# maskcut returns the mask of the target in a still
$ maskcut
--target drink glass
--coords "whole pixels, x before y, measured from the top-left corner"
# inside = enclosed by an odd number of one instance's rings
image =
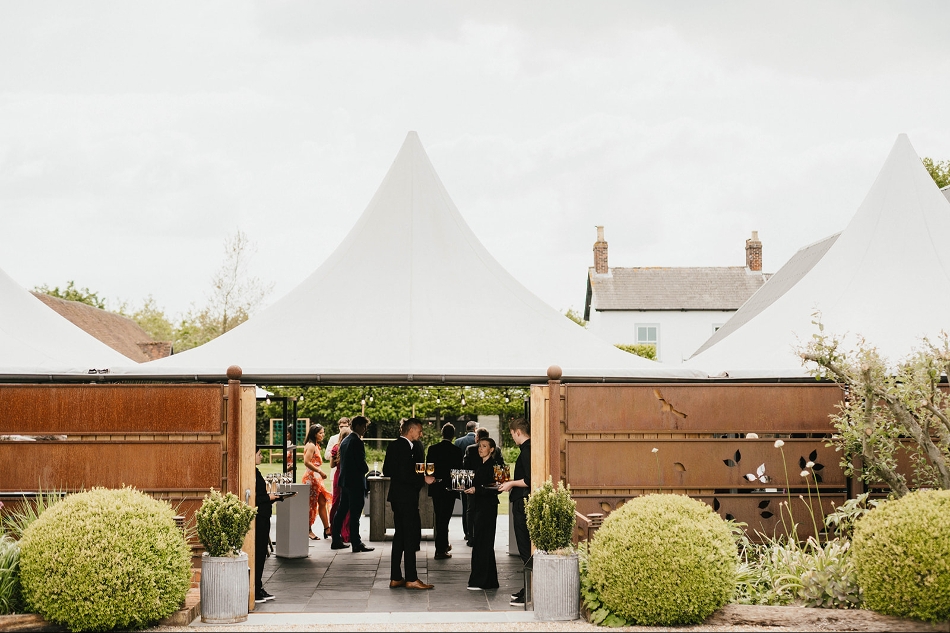
[[[423,463],[416,463],[415,466],[415,472],[418,474],[423,474],[425,470],[425,464]]]
[[[435,468],[435,464],[433,463],[426,463],[425,470],[425,474],[431,476],[435,475],[434,474]]]

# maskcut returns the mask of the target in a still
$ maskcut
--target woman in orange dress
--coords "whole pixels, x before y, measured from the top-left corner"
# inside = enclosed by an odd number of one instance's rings
[[[330,538],[330,524],[328,516],[328,506],[332,500],[331,494],[325,488],[324,481],[327,477],[320,468],[322,464],[320,444],[324,437],[324,429],[320,424],[311,426],[306,437],[304,449],[304,464],[307,470],[301,482],[310,484],[309,511],[309,537],[313,540],[319,540],[319,536],[315,535],[312,528],[318,514],[324,526],[324,538]]]

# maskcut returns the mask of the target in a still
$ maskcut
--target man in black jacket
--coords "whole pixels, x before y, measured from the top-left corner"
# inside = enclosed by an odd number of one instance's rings
[[[460,469],[462,464],[462,451],[452,441],[456,431],[452,424],[448,423],[442,427],[442,441],[429,447],[426,461],[435,465],[435,482],[429,486],[428,493],[432,500],[435,517],[435,560],[452,558],[449,549],[448,527],[458,494],[450,488],[451,480],[450,471],[454,469]]]
[[[466,424],[466,435],[456,439],[454,443],[464,455],[468,447],[476,444],[476,433],[477,423],[469,420]],[[462,524],[464,537],[467,542],[471,541],[470,525],[468,511],[468,495],[462,494],[461,499]]]
[[[332,538],[331,549],[342,549],[346,547],[342,539],[343,520],[348,514],[350,521],[349,527],[350,541],[353,553],[372,551],[376,548],[367,547],[360,538],[359,523],[364,505],[365,479],[368,469],[365,459],[365,448],[362,439],[370,421],[363,416],[356,416],[350,421],[351,432],[342,442],[338,453],[340,458],[339,471],[339,484],[342,491],[340,505],[335,514],[331,529]]]
[[[387,449],[383,467],[383,475],[390,478],[390,486],[387,498],[392,508],[395,528],[392,544],[391,579],[390,588],[405,587],[411,589],[432,589],[433,585],[424,583],[418,578],[416,566],[416,547],[421,539],[418,507],[420,490],[425,483],[434,484],[434,477],[416,473],[416,458],[414,444],[422,434],[422,421],[416,418],[403,419],[401,426],[401,436],[390,443]],[[403,558],[405,563],[405,576],[402,572]]]
[[[524,565],[531,556],[531,544],[526,522],[525,505],[527,499],[531,492],[531,463],[530,428],[526,420],[522,418],[510,420],[509,425],[511,436],[520,449],[519,455],[516,461],[512,480],[503,483],[500,487],[501,492],[509,491],[509,499],[511,503],[513,527],[520,556]],[[525,595],[523,587],[518,593],[512,594],[510,604],[514,606],[523,606],[525,602]]]
[[[256,476],[255,499],[257,510],[255,521],[255,574],[254,578],[255,596],[255,603],[261,603],[275,599],[274,597],[263,589],[262,580],[264,561],[267,555],[270,542],[270,524],[272,513],[272,503],[278,499],[277,495],[268,492],[266,483],[259,470],[255,469]],[[259,448],[256,453],[256,465],[260,465],[262,461],[262,454]]]

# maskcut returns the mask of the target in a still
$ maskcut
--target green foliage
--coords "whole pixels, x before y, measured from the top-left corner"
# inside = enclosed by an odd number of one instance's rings
[[[614,346],[623,351],[652,360],[656,360],[656,346],[652,344],[617,344]]]
[[[584,587],[584,598],[595,622],[609,625],[632,624],[647,626],[666,626],[698,623],[732,600],[735,588],[737,559],[736,546],[728,526],[708,505],[681,495],[660,494],[634,498],[610,514],[595,534],[586,563]]]
[[[166,315],[163,309],[159,307],[153,297],[149,295],[138,310],[126,315],[134,321],[155,341],[171,341],[175,342],[179,335],[176,331],[176,327]],[[124,306],[119,312],[125,314]],[[178,347],[174,349],[179,352]]]
[[[950,489],[950,397],[940,386],[942,378],[950,372],[950,338],[944,331],[935,344],[924,338],[921,346],[893,367],[877,350],[862,339],[855,350],[844,351],[840,337],[827,335],[816,313],[818,332],[801,352],[802,358],[815,364],[811,371],[815,377],[833,379],[850,394],[831,419],[838,432],[833,441],[837,449],[842,452],[842,466],[846,474],[857,476],[869,483],[885,482],[898,498],[911,490],[905,477],[897,468],[899,453],[909,450],[913,471],[912,486]],[[864,466],[859,473],[852,467],[859,456]]]
[[[240,553],[245,537],[258,510],[245,504],[236,496],[230,492],[223,496],[216,490],[212,489],[209,496],[206,496],[196,515],[198,537],[210,557],[236,556]]]
[[[34,291],[65,300],[81,302],[103,310],[106,309],[106,299],[99,297],[98,293],[92,291],[88,288],[76,288],[72,280],[67,282],[66,288],[60,289],[58,286],[51,288],[47,285],[35,286]]]
[[[22,537],[27,528],[47,509],[62,500],[63,493],[56,491],[40,491],[33,500],[25,498],[14,507],[16,508],[5,512],[2,518],[3,531],[18,540]]]
[[[576,503],[571,497],[569,488],[559,481],[556,489],[550,477],[545,483],[530,494],[525,506],[527,528],[531,541],[538,550],[549,553],[569,547],[571,544],[576,521],[575,515]]]
[[[115,490],[96,488],[90,491],[71,495],[43,512],[26,530],[20,542],[20,570],[23,594],[27,607],[50,621],[64,625],[74,631],[143,628],[180,608],[190,585],[190,549],[174,520],[174,512],[170,505],[130,488]]]
[[[581,314],[576,311],[572,308],[569,308],[564,314],[567,318],[574,322],[582,327],[586,328],[588,322],[584,320]]]
[[[19,550],[18,543],[12,538],[6,535],[0,535],[0,615],[14,613],[20,609],[21,595],[19,577]]]
[[[841,538],[850,540],[853,535],[854,527],[857,521],[882,502],[875,500],[869,500],[869,493],[864,493],[848,500],[825,517],[825,525],[829,531]]]
[[[939,188],[950,186],[950,161],[936,161],[925,156],[922,160],[925,167]]]
[[[854,538],[854,554],[858,581],[863,589],[868,608],[883,614],[937,622],[950,619],[950,510],[950,490],[913,492],[898,500],[883,503],[856,523]]]
[[[745,543],[737,571],[736,602],[741,604],[782,605],[794,604],[805,607],[838,608],[846,609],[860,607],[862,600],[849,540],[836,538],[821,544],[811,537],[804,544],[779,537],[767,540],[762,544]]]

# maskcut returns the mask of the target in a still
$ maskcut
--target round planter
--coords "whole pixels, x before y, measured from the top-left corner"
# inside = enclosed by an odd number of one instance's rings
[[[532,583],[534,612],[537,620],[548,621],[573,620],[579,618],[580,594],[580,577],[577,553],[566,555],[548,554],[537,550],[533,557],[533,570]]]
[[[242,552],[238,557],[213,557],[203,554],[200,585],[201,622],[211,624],[232,624],[246,621],[248,616],[249,580],[249,570],[247,553]]]

